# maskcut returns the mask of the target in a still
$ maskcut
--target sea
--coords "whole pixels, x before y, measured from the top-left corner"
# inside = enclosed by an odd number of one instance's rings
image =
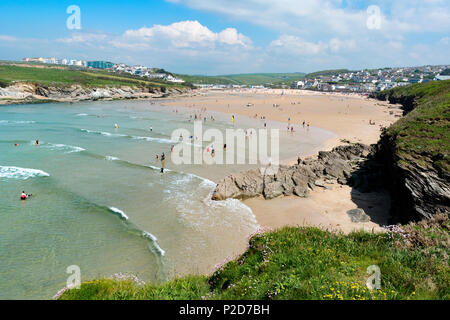
[[[174,131],[181,128],[193,133],[195,109],[167,107],[156,101],[113,101],[0,106],[0,299],[50,299],[62,288],[66,286],[72,265],[79,268],[82,281],[112,277],[118,274],[133,274],[144,282],[159,283],[188,274],[207,274],[213,272],[217,265],[240,254],[245,250],[249,236],[258,230],[259,226],[253,211],[239,200],[212,201],[211,196],[218,181],[227,175],[258,166],[247,164],[175,164],[171,159],[171,149],[181,141],[171,136]],[[266,126],[280,130],[280,160],[313,153],[326,139],[333,137],[332,133],[313,127],[307,130],[296,124],[296,133],[287,132],[285,124],[267,121]],[[262,120],[236,116],[234,122],[229,114],[202,112],[202,126],[204,130],[215,129],[224,132],[228,129],[262,129],[264,124]],[[211,148],[211,141],[198,142],[185,137],[182,142],[204,150]],[[161,173],[161,161],[155,157],[165,152],[165,171]],[[31,195],[26,201],[19,200],[22,190]],[[246,153],[247,149],[236,152]]]

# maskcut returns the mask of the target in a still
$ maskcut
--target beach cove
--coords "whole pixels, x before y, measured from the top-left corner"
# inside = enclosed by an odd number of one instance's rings
[[[293,132],[287,130],[281,115],[275,116],[283,106],[282,102],[275,113],[240,104],[251,97],[245,96],[236,102],[234,93],[229,95],[229,103],[223,93],[208,93],[206,98],[202,92],[190,98],[149,101],[82,102],[75,104],[20,105],[3,107],[0,125],[1,169],[0,179],[4,197],[2,201],[2,238],[1,293],[8,297],[27,298],[49,298],[65,284],[67,265],[80,265],[83,280],[121,273],[133,273],[144,281],[159,282],[181,275],[211,273],[218,263],[236,256],[245,250],[248,237],[261,226],[275,228],[286,225],[313,225],[326,228],[340,226],[347,232],[358,226],[349,224],[344,210],[353,204],[345,194],[350,190],[318,191],[309,199],[280,198],[269,201],[260,199],[212,201],[211,195],[216,183],[227,175],[250,169],[251,165],[173,165],[168,158],[165,174],[161,174],[155,155],[164,152],[169,156],[171,146],[176,143],[170,135],[173,130],[181,127],[192,131],[191,117],[206,107],[204,128],[249,128],[260,129],[266,127],[280,129],[280,162],[291,163],[299,156],[307,157],[343,138],[342,132],[326,126],[317,127],[305,111],[292,117]],[[376,112],[369,115],[376,121],[383,116],[386,122],[396,120],[383,107],[377,106]],[[22,188],[35,195],[25,203],[17,200]],[[280,100],[276,94],[268,98],[252,93],[252,97],[267,99],[267,104]],[[300,120],[304,115],[311,123],[309,129],[303,128]],[[348,202],[336,207],[330,200],[334,198]],[[334,114],[315,118],[333,122]],[[264,120],[254,116],[254,112],[267,114]],[[324,205],[335,208],[325,213]],[[371,223],[362,227],[373,228],[378,226]],[[235,115],[236,123],[232,123],[230,115]],[[34,139],[40,139],[39,146],[34,145]],[[346,129],[351,131],[351,120]]]
[[[401,106],[379,101],[355,94],[326,93],[303,90],[269,89],[235,89],[222,91],[203,90],[195,97],[184,98],[165,104],[176,108],[181,106],[192,107],[205,107],[209,110],[238,114],[256,118],[263,116],[269,121],[283,122],[287,126],[294,127],[295,133],[304,131],[303,122],[335,134],[311,152],[306,152],[302,145],[296,152],[302,158],[314,158],[318,151],[329,151],[333,148],[348,142],[370,145],[378,142],[382,128],[388,127],[402,116]],[[380,226],[388,223],[389,217],[390,198],[387,191],[361,193],[346,185],[327,184],[325,188],[316,188],[307,199],[294,196],[282,197],[266,201],[262,196],[244,200],[244,204],[251,208],[259,224],[264,227],[275,229],[285,226],[314,226],[327,230],[348,233],[355,230],[382,231]],[[352,222],[346,211],[362,206],[375,222],[359,223]],[[297,163],[297,157],[288,158],[281,162],[287,166]]]
[[[186,274],[205,274],[213,271],[216,264],[239,254],[245,250],[248,237],[260,227],[250,208],[238,200],[212,201],[211,194],[217,181],[225,176],[252,167],[247,165],[233,166],[173,165],[169,157],[171,146],[177,142],[171,139],[171,131],[181,127],[192,131],[191,111],[161,107],[157,101],[103,101],[105,102],[55,103],[38,105],[13,105],[2,107],[0,123],[0,180],[2,195],[0,214],[2,219],[1,232],[0,292],[2,297],[30,299],[49,299],[64,285],[67,278],[66,267],[73,265],[79,266],[83,280],[130,272],[145,281],[159,282]],[[280,140],[287,150],[280,152],[285,159],[293,158],[302,142],[311,145],[305,153],[310,153],[334,134],[311,127],[310,132],[297,135],[283,132]],[[223,129],[235,127],[250,128],[263,126],[262,122],[238,115],[233,126],[227,113],[211,112],[215,120],[204,123],[203,127]],[[160,173],[160,162],[155,159],[155,154],[167,153],[165,173]],[[34,194],[28,201],[19,201],[19,195],[23,191]],[[315,133],[317,139],[308,142],[308,133]],[[283,126],[271,121],[270,126]]]

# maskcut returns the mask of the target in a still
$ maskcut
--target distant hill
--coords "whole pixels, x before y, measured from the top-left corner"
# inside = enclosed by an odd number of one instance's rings
[[[340,73],[344,73],[353,72],[347,69],[336,69],[334,70],[325,70],[312,73],[306,74],[305,78],[313,78],[321,76],[332,76]]]
[[[304,78],[305,73],[295,72],[297,73],[261,73],[243,74],[221,75],[215,76],[193,75],[176,75],[187,82],[201,84],[219,84],[250,85],[260,85],[281,84],[283,83],[288,84],[293,81],[298,80]]]

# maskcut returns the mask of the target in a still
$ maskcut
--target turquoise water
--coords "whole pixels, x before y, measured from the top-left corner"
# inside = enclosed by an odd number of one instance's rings
[[[49,299],[67,283],[66,267],[77,264],[81,270],[82,280],[110,276],[116,273],[133,273],[144,281],[161,282],[179,274],[211,272],[215,264],[239,253],[244,247],[248,237],[258,226],[252,211],[237,200],[213,202],[209,198],[217,180],[229,173],[241,170],[244,166],[174,166],[168,157],[166,166],[169,170],[161,175],[154,155],[163,153],[170,154],[171,132],[178,128],[192,129],[188,114],[145,102],[92,102],[73,104],[20,105],[1,107],[0,115],[0,299]],[[222,130],[230,127],[229,118],[216,114],[216,121],[205,124],[205,129],[212,127]],[[292,149],[303,141],[291,138],[281,140]],[[302,142],[315,148],[321,140],[317,136]],[[19,194],[23,190],[34,195],[26,201],[19,201]],[[241,126],[261,125],[242,119]],[[39,145],[34,144],[34,139],[39,139]],[[120,128],[113,128],[116,122]]]

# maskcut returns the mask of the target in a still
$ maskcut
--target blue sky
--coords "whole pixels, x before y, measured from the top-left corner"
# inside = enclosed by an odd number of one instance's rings
[[[332,68],[346,68],[353,69],[450,63],[450,0],[277,0],[179,0],[115,1],[20,1],[2,0],[0,4],[0,58],[17,60],[27,56],[37,56],[93,60],[99,59],[164,68],[173,72],[196,74],[219,74],[261,72],[308,72]],[[69,15],[65,12],[69,5],[77,5],[80,9],[81,30],[69,30],[65,24]]]

